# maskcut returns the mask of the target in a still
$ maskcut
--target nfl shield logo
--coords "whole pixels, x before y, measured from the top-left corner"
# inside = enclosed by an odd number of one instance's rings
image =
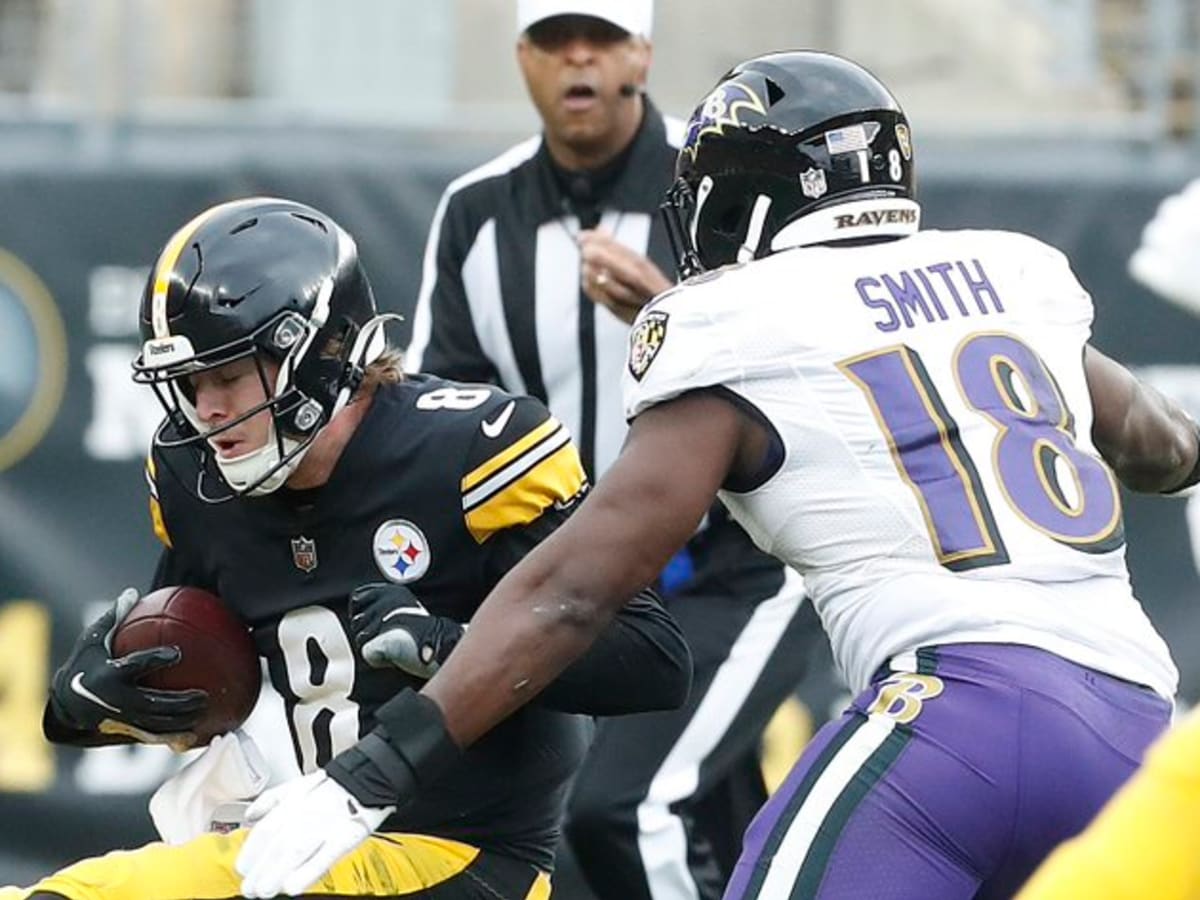
[[[290,540],[294,565],[305,573],[310,573],[317,567],[318,563],[315,545],[315,541],[301,536]]]
[[[803,194],[815,200],[823,196],[827,191],[827,185],[825,173],[822,169],[811,168],[800,174],[800,181]]]

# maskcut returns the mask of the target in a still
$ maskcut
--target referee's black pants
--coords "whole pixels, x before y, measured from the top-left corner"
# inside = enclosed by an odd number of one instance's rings
[[[694,652],[695,676],[687,704],[678,710],[601,719],[588,757],[577,778],[566,822],[566,835],[580,870],[598,900],[718,900],[740,851],[742,833],[766,796],[759,760],[759,739],[772,714],[800,683],[811,649],[821,637],[820,625],[803,595],[802,578],[772,561],[765,566],[736,567],[722,574],[711,572],[666,601]]]

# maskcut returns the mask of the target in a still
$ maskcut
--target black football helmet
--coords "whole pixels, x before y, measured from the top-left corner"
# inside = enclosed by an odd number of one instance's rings
[[[153,440],[164,451],[188,450],[198,465],[198,474],[188,488],[203,501],[220,502],[243,494],[266,494],[283,485],[320,431],[346,403],[363,379],[365,367],[386,349],[382,323],[393,316],[377,315],[374,297],[352,238],[328,216],[310,207],[283,199],[257,197],[220,204],[198,215],[169,240],[150,273],[139,308],[143,348],[133,364],[135,382],[151,384],[168,414]],[[264,391],[265,402],[232,421],[211,429],[199,420],[189,377],[246,357],[255,360]],[[264,410],[271,410],[270,440],[263,447],[229,460],[213,454],[209,440]],[[269,379],[268,360],[278,366],[278,375]]]
[[[835,55],[812,51],[786,51],[754,58],[731,69],[693,112],[676,165],[676,178],[662,209],[682,278],[726,264],[760,258],[784,246],[916,231],[920,212],[914,200],[913,150],[907,120],[897,101],[877,78],[857,64]],[[785,239],[776,241],[783,228],[823,210],[830,211],[790,230]]]

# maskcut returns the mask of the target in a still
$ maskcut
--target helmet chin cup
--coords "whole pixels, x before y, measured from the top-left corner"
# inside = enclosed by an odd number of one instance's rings
[[[302,442],[286,437],[277,437],[273,424],[268,439],[262,447],[237,457],[226,459],[217,456],[215,460],[220,474],[234,493],[255,496],[262,496],[273,492],[282,486],[295,471],[311,446],[312,438]]]

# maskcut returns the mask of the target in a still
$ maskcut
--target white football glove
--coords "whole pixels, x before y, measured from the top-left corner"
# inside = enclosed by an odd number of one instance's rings
[[[1129,271],[1133,278],[1169,301],[1200,316],[1200,179],[1196,179],[1178,193],[1167,197],[1160,204],[1155,215],[1144,228],[1140,245],[1130,258]]]
[[[429,679],[435,674],[465,633],[467,626],[448,618],[431,614],[412,591],[405,585],[378,582],[360,585],[349,595],[349,609],[352,637],[364,661],[374,668],[396,667],[418,678]]]
[[[242,876],[241,895],[246,898],[270,898],[279,894],[298,895],[318,881],[342,857],[364,842],[394,810],[394,806],[379,808],[364,806],[322,770],[293,779],[263,793],[246,811],[246,825],[251,828],[236,862],[236,870]]]

